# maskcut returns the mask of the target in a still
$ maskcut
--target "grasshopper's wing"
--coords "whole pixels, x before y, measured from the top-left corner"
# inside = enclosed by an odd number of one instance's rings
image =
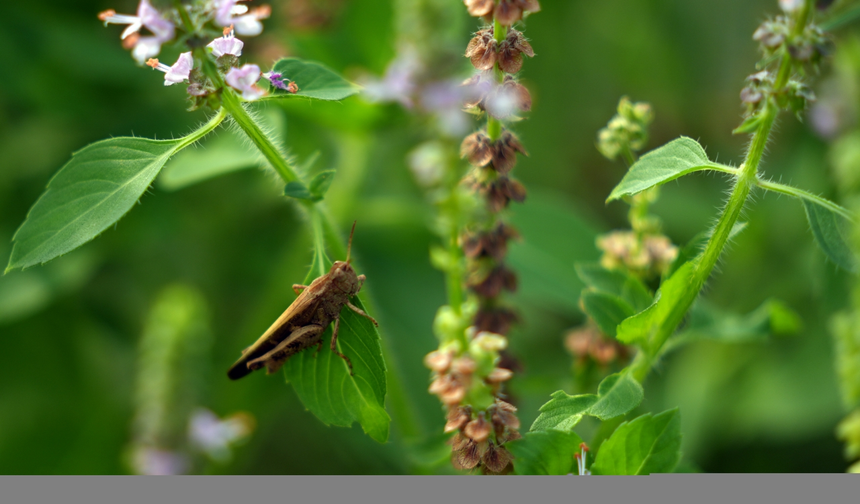
[[[321,298],[312,287],[313,285],[302,292],[299,296],[267,330],[256,342],[243,351],[242,355],[228,371],[229,379],[236,380],[243,377],[252,371],[246,366],[248,362],[269,352],[292,333],[294,325],[304,325],[304,318],[309,319],[317,309]]]

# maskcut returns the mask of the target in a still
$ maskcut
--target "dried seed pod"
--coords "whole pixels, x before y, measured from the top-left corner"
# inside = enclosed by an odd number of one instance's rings
[[[477,367],[477,365],[473,359],[467,356],[463,356],[453,361],[451,367],[452,372],[465,378],[469,376],[474,372]]]
[[[463,433],[457,432],[448,442],[452,447],[452,451],[455,452],[461,451],[469,443],[470,439],[462,434]]]
[[[514,29],[510,29],[504,41],[498,46],[497,53],[497,59],[499,66],[504,72],[511,73],[515,73],[519,72],[522,66],[522,53],[533,58],[534,52],[531,46],[525,38],[522,33]]]
[[[500,0],[500,1],[495,10],[495,18],[501,25],[510,26],[522,18],[523,11],[518,1],[514,0]]]
[[[495,446],[491,441],[486,452],[482,458],[482,462],[487,472],[491,474],[501,474],[505,472],[506,468],[511,465],[512,456],[508,450],[500,446]]]
[[[524,147],[516,136],[509,131],[505,130],[498,141],[494,144],[494,148],[492,160],[494,169],[502,174],[507,174],[516,165],[516,152],[526,155],[528,154]]]
[[[464,434],[477,442],[486,441],[493,429],[492,424],[486,420],[484,412],[480,412],[477,418],[467,423],[463,431]]]
[[[493,12],[495,5],[495,0],[464,0],[468,13],[473,16],[478,17],[485,16]]]
[[[438,373],[443,373],[449,368],[453,358],[453,353],[444,351],[433,351],[425,356],[424,361],[425,366]]]
[[[510,238],[519,238],[519,235],[513,227],[501,222],[492,230],[469,235],[464,235],[461,239],[461,245],[467,258],[474,259],[485,257],[490,257],[500,262],[505,256],[507,252],[507,243]]]
[[[520,426],[520,422],[517,416],[512,412],[497,408],[492,415],[492,420],[495,425],[500,425],[512,430],[517,430]]]
[[[482,103],[478,104],[492,116],[498,119],[503,119],[508,117],[518,111],[530,111],[533,103],[528,89],[520,84],[511,76],[507,75],[502,83],[486,96]]]
[[[468,406],[455,406],[450,409],[446,418],[447,422],[444,428],[445,433],[453,432],[459,430],[471,420],[471,408]]]
[[[468,45],[465,56],[469,58],[474,67],[479,70],[489,70],[493,68],[497,60],[498,52],[498,48],[491,29],[482,29],[471,40]]]
[[[498,383],[506,381],[512,378],[513,374],[511,370],[497,367],[493,369],[487,377],[485,381],[492,383]]]
[[[524,187],[520,182],[501,175],[501,177],[489,184],[483,185],[478,184],[477,189],[486,199],[490,211],[496,213],[505,208],[511,200],[522,202],[526,196],[526,191]]]
[[[487,135],[482,131],[478,131],[466,137],[461,144],[460,151],[461,158],[465,158],[474,166],[482,167],[486,165],[493,159],[495,149],[493,144]]]
[[[512,311],[506,308],[501,307],[480,307],[474,319],[474,324],[479,331],[487,331],[499,334],[507,334],[512,324],[518,320],[517,315]]]
[[[479,295],[486,298],[494,298],[498,296],[503,289],[507,290],[511,292],[515,292],[517,287],[517,279],[514,272],[508,269],[503,265],[496,265],[482,280],[476,281],[468,281],[467,283],[470,288]]]

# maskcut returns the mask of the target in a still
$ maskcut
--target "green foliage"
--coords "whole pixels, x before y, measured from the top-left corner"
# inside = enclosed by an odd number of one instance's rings
[[[646,309],[653,301],[653,297],[641,280],[623,271],[617,270],[608,270],[596,263],[578,263],[576,267],[576,271],[581,280],[593,291],[610,294],[625,301],[637,312]]]
[[[711,162],[704,150],[695,140],[687,137],[681,137],[642,156],[629,170],[622,180],[612,191],[606,201],[612,201],[627,196],[631,196],[645,190],[665,183],[690,173],[705,170],[712,170],[730,173],[734,173],[734,168]]]
[[[585,312],[592,318],[602,332],[607,335],[614,337],[616,336],[616,328],[621,322],[629,317],[633,316],[637,312],[625,300],[617,296],[603,292],[584,290],[580,299]]]
[[[597,394],[588,394],[572,396],[567,394],[563,391],[557,391],[552,394],[552,399],[540,407],[540,414],[531,427],[532,432],[552,429],[569,430],[575,427],[585,414],[605,421],[625,414],[640,404],[644,396],[643,390],[640,384],[625,372],[620,372],[606,377],[599,385]]]
[[[88,242],[117,221],[134,206],[171,155],[183,146],[183,139],[156,141],[142,138],[120,137],[96,142],[75,153],[72,158],[51,180],[45,192],[31,209],[26,220],[15,234],[13,250],[6,271],[49,261]]]
[[[691,287],[691,281],[694,263],[688,261],[662,283],[653,304],[645,310],[623,321],[617,328],[617,339],[626,344],[646,344],[653,333],[666,321],[673,311],[679,309],[680,303],[684,298]]]
[[[701,298],[691,309],[689,320],[683,331],[677,335],[676,339],[686,341],[697,339],[708,339],[731,343],[756,342],[764,341],[768,336],[772,335],[796,333],[801,327],[801,322],[799,316],[782,303],[776,300],[767,300],[758,308],[746,315],[741,315],[721,310]]]
[[[506,448],[514,455],[516,462],[514,466],[515,474],[522,475],[565,475],[571,473],[574,463],[574,454],[579,451],[579,447],[582,442],[581,438],[573,432],[552,429],[527,433],[520,439],[505,444]]]
[[[612,475],[645,475],[655,473],[671,473],[679,462],[681,437],[679,412],[677,408],[656,415],[646,414],[631,421],[621,424],[609,438],[600,447],[591,469],[593,474]]]
[[[757,183],[761,187],[770,191],[788,195],[800,200],[804,207],[809,225],[817,244],[827,257],[840,267],[847,271],[857,272],[857,259],[847,242],[846,233],[854,217],[848,210],[826,199],[804,190],[766,180],[759,179]]]
[[[637,278],[625,272],[618,270],[608,270],[595,263],[576,264],[576,271],[581,280],[587,285],[587,289],[583,291],[580,298],[583,309],[595,322],[603,333],[615,337],[617,327],[622,321],[647,308],[652,302],[652,296],[642,282]]]
[[[345,306],[341,311],[337,344],[340,351],[350,358],[353,365],[354,375],[350,375],[346,362],[329,349],[333,325],[326,329],[322,339],[322,348],[317,354],[315,349],[307,349],[289,358],[284,366],[287,381],[291,383],[301,402],[325,424],[347,427],[357,421],[371,438],[381,443],[388,440],[390,418],[384,407],[386,391],[386,366],[383,358],[378,329],[368,320]],[[314,262],[305,281],[305,286],[331,267],[331,261],[318,249],[314,256]],[[365,308],[357,297],[351,301],[359,308]]]
[[[299,89],[296,93],[292,93],[272,87],[273,99],[295,96],[300,96],[330,101],[342,100],[356,93],[361,89],[336,73],[319,63],[293,58],[284,58],[277,61],[271,70],[280,73],[286,78],[296,83]]]
[[[199,139],[212,130],[224,119],[221,113],[187,136],[172,140],[154,140],[132,137],[112,138],[93,143],[73,154],[72,159],[51,179],[46,190],[31,209],[25,221],[15,234],[13,250],[5,272],[49,261],[86,243],[116,222],[136,203],[171,156]]]
[[[843,229],[845,229],[844,218],[824,206],[816,204],[805,198],[802,203],[812,232],[820,248],[830,260],[846,271],[857,272],[857,259],[846,242]]]

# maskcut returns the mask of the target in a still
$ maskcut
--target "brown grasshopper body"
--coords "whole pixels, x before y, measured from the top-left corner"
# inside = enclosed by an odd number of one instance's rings
[[[293,289],[299,296],[256,342],[242,352],[242,357],[228,370],[228,377],[234,381],[252,372],[265,366],[268,374],[277,371],[289,357],[316,344],[318,352],[322,345],[322,334],[331,322],[335,321],[330,348],[347,363],[352,375],[352,365],[349,358],[337,350],[336,344],[340,319],[340,312],[344,305],[378,325],[376,321],[348,300],[359,292],[365,280],[365,275],[357,275],[348,261],[336,261],[328,273],[315,279],[309,286],[294,284]]]

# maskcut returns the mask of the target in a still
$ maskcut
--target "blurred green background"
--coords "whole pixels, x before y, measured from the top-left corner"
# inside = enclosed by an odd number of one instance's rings
[[[290,286],[304,278],[311,258],[308,225],[284,198],[274,177],[258,169],[241,171],[172,192],[156,184],[126,217],[91,243],[46,265],[0,276],[0,473],[127,473],[126,453],[133,438],[139,340],[164,287],[179,283],[199,292],[211,347],[195,362],[177,362],[201,373],[200,403],[222,417],[241,410],[256,417],[256,429],[229,461],[199,466],[204,473],[351,474],[450,472],[438,439],[445,418],[437,399],[426,392],[429,374],[421,358],[437,345],[430,330],[435,310],[445,301],[442,275],[429,265],[432,210],[406,165],[407,152],[434,135],[426,123],[396,104],[372,105],[355,96],[337,104],[296,102],[271,110],[289,149],[301,160],[319,150],[321,166],[340,170],[328,199],[343,231],[357,219],[354,252],[391,358],[389,388],[406,402],[411,420],[394,415],[391,439],[384,446],[371,441],[360,429],[328,428],[304,409],[280,374],[229,382],[224,371],[294,298]],[[511,335],[511,347],[524,369],[510,385],[525,431],[553,390],[572,390],[571,358],[563,349],[563,331],[582,322],[573,262],[597,259],[594,234],[625,226],[625,205],[602,203],[625,169],[602,158],[594,147],[596,133],[614,113],[620,95],[651,103],[656,113],[650,149],[683,134],[699,140],[720,162],[739,163],[748,139],[730,133],[740,121],[739,91],[759,58],[751,35],[759,23],[778,9],[776,0],[615,0],[611,2],[545,0],[523,29],[538,55],[524,64],[523,78],[534,99],[533,113],[514,127],[532,156],[520,160],[515,173],[530,191],[526,202],[511,211],[524,239],[510,254],[522,286],[514,297],[524,321]],[[847,467],[833,429],[843,414],[833,370],[828,318],[845,305],[848,279],[815,248],[800,206],[784,198],[758,196],[746,212],[749,225],[725,254],[704,295],[722,308],[747,313],[774,296],[802,315],[804,327],[800,334],[742,346],[698,343],[668,357],[645,384],[647,411],[681,407],[684,465],[709,472],[842,472]],[[8,259],[12,235],[50,179],[76,149],[104,137],[130,135],[163,138],[184,134],[207,116],[202,110],[187,114],[183,86],[163,87],[161,74],[137,66],[119,43],[120,27],[103,28],[95,15],[108,7],[131,14],[137,5],[131,0],[36,0],[7,4],[0,39],[6,61],[0,68],[0,258]],[[243,60],[266,65],[285,54],[319,61],[352,78],[382,74],[409,30],[412,9],[429,6],[445,16],[437,20],[439,51],[462,51],[477,26],[459,0],[271,0],[273,14],[260,38],[247,39]],[[832,198],[835,192],[827,163],[827,144],[807,126],[784,114],[763,166],[768,175]],[[663,219],[666,234],[681,245],[713,223],[728,186],[722,176],[697,175],[666,186],[654,211]],[[466,77],[470,67],[462,57],[450,61]],[[164,48],[164,62],[181,50]]]

